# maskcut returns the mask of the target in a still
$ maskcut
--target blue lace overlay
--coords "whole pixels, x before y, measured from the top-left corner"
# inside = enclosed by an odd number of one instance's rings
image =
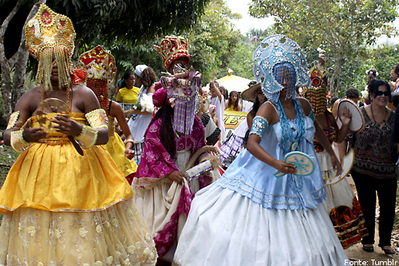
[[[253,119],[253,123],[251,129],[250,134],[255,134],[262,138],[268,126],[269,125],[267,119],[261,116],[257,116]]]
[[[303,119],[304,125],[304,134],[298,146],[297,150],[308,154],[313,160],[315,164],[315,169],[313,173],[307,176],[287,175],[277,178],[272,174],[278,170],[256,158],[247,150],[242,151],[229,167],[222,177],[214,184],[216,185],[234,191],[248,198],[254,202],[260,204],[265,208],[276,209],[314,209],[326,199],[326,194],[323,180],[316,156],[313,144],[314,132],[314,124],[310,117],[304,115]],[[260,142],[260,145],[265,151],[278,160],[284,160],[286,153],[283,147],[283,143],[287,141],[287,146],[292,146],[292,140],[288,139],[284,139],[280,122],[267,126]],[[292,131],[294,137],[298,135],[298,125],[297,118],[292,120],[288,120],[288,126],[287,130]]]
[[[276,103],[276,105],[280,119],[281,128],[282,134],[283,139],[285,140],[289,139],[292,143],[297,143],[299,146],[300,144],[305,132],[305,128],[302,108],[299,102],[295,99],[293,99],[293,101],[295,108],[297,116],[296,120],[297,122],[296,128],[297,132],[296,136],[294,136],[293,132],[294,131],[290,129],[289,123],[282,105],[279,99]],[[298,150],[298,146],[293,148],[290,144],[289,146],[287,141],[283,141],[282,145],[285,152],[287,153],[293,150]]]
[[[311,111],[308,115],[308,117],[312,119],[313,122],[315,120],[315,116],[312,108]]]

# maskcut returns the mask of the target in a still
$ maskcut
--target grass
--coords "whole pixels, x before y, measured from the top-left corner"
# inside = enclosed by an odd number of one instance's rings
[[[4,145],[0,145],[0,188],[1,188],[5,180],[9,170],[15,161],[18,156],[18,153],[16,152],[10,147]],[[0,225],[1,223],[2,216],[0,213]]]

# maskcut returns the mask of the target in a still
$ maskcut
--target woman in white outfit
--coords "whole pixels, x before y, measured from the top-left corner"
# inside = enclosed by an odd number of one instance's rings
[[[129,127],[135,141],[135,154],[134,158],[137,163],[139,162],[144,145],[144,134],[151,120],[153,114],[154,108],[152,101],[152,96],[155,91],[155,87],[154,84],[157,80],[157,76],[152,68],[145,65],[137,65],[135,69],[134,73],[136,77],[136,83],[141,85],[136,106],[141,107],[141,108],[134,109],[127,111],[125,111],[125,115],[128,116],[133,115],[128,122]]]

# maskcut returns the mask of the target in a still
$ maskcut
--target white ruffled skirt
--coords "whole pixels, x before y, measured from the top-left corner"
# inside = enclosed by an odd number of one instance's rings
[[[240,194],[213,184],[199,191],[192,203],[188,219],[183,229],[174,258],[175,263],[186,266],[193,265],[251,265],[302,266],[345,265],[348,259],[338,239],[323,203],[318,205],[318,209],[304,210],[285,210],[267,209]]]

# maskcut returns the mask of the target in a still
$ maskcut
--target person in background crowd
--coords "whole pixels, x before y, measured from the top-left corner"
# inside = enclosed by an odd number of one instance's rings
[[[217,81],[212,80],[210,83],[210,93],[211,95],[210,104],[216,106],[215,110],[216,112],[216,118],[217,118],[219,122],[219,126],[218,126],[221,131],[220,135],[220,139],[222,143],[226,140],[226,135],[224,123],[224,121],[225,99],[218,86],[218,85]]]
[[[225,110],[232,111],[241,111],[241,107],[239,97],[239,95],[237,91],[232,91],[231,93],[230,91],[230,96],[226,102]]]
[[[368,85],[372,83],[371,82],[376,79],[376,78],[379,74],[375,68],[371,68],[367,70],[366,71],[367,78],[365,90],[362,91],[362,95],[365,101],[364,101],[366,105],[370,104],[369,93]]]
[[[391,110],[395,112],[396,115],[396,111],[399,100],[399,93],[391,93],[391,98],[389,102],[390,102],[390,104],[394,107]]]
[[[393,92],[395,91],[395,81],[392,81],[392,80],[388,82],[392,93]]]
[[[397,182],[396,177],[397,146],[391,137],[394,127],[394,123],[395,117],[394,112],[386,107],[391,96],[391,91],[387,82],[380,80],[373,80],[369,86],[369,91],[371,104],[360,108],[365,120],[365,129],[362,131],[348,134],[348,139],[350,146],[354,148],[355,158],[351,173],[352,177],[356,185],[359,199],[364,215],[369,235],[363,238],[362,242],[364,251],[374,252],[375,213],[376,203],[376,192],[377,192],[380,209],[379,228],[379,245],[386,254],[395,254],[395,250],[391,246],[391,235],[395,214]]]
[[[139,93],[137,100],[137,108],[132,107],[132,109],[125,111],[125,116],[133,116],[128,120],[128,125],[135,141],[135,153],[134,158],[136,162],[139,162],[140,160],[144,145],[144,135],[151,120],[153,115],[154,107],[152,100],[152,96],[155,91],[155,82],[157,81],[157,77],[153,69],[145,65],[137,65],[135,69],[135,75],[137,83],[141,85]]]
[[[108,118],[108,123],[109,139],[105,147],[112,157],[119,169],[129,182],[131,184],[138,165],[132,159],[134,155],[134,140],[127,123],[121,106],[116,102],[109,100],[109,88],[108,86],[115,76],[116,68],[115,58],[111,54],[107,52],[99,45],[98,46],[80,55],[79,58],[78,67],[87,71],[86,85],[95,93],[100,104],[100,107],[106,111]],[[120,127],[124,136],[126,137],[125,144],[115,130],[115,118]]]
[[[360,107],[364,106],[364,104],[361,100],[360,102],[360,94],[358,90],[354,88],[350,88],[348,89],[347,89],[345,93],[346,93],[346,99],[348,99],[354,102]]]
[[[121,87],[118,92],[116,97],[116,101],[122,104],[122,108],[125,111],[130,109],[132,105],[137,103],[137,99],[138,95],[140,89],[134,86],[135,82],[135,77],[134,73],[128,71],[123,75],[123,80],[121,84]]]
[[[346,90],[346,94],[345,98],[350,100],[357,104],[359,107],[364,106],[364,103],[360,101],[360,95],[358,90],[354,88],[348,88],[350,89]],[[334,141],[334,148],[337,153],[338,151],[339,158],[342,163],[342,161],[347,151],[347,143],[345,140],[339,143],[338,143]],[[334,104],[334,111],[333,113],[334,117],[338,117],[338,108],[340,100],[337,100]],[[369,73],[374,73],[371,69]]]
[[[204,99],[208,99],[209,97],[209,89],[205,87],[203,89],[202,87],[202,92],[203,94],[202,95]]]
[[[395,82],[394,88],[393,92],[399,92],[399,64],[397,65],[392,67],[391,72],[391,76],[390,76],[392,81]]]
[[[213,121],[217,128],[218,127],[219,129],[219,121],[216,116],[216,106],[211,104],[208,109],[211,120]],[[215,147],[220,148],[222,146],[221,142],[221,138],[220,134],[219,134],[217,142],[214,145]]]
[[[394,129],[392,135],[392,140],[396,143],[398,151],[399,151],[399,112],[397,108],[397,106],[399,102],[399,93],[392,93],[391,96],[391,100],[395,108],[395,118]],[[396,164],[398,167],[399,157],[398,160]]]
[[[0,212],[4,214],[0,230],[0,265],[155,265],[157,256],[155,247],[145,221],[132,200],[133,194],[132,189],[103,146],[108,140],[107,119],[105,111],[101,109],[96,96],[91,89],[81,84],[85,79],[85,71],[73,69],[71,59],[74,49],[75,32],[70,18],[56,13],[43,3],[25,26],[26,45],[29,51],[38,61],[38,70],[35,81],[38,87],[26,92],[18,101],[4,135],[5,143],[21,153],[13,165],[0,192]]]
[[[224,98],[227,103],[227,99],[229,98],[229,93],[227,89],[223,86],[219,86],[219,85],[220,84],[216,81],[215,81],[218,85],[216,85],[220,87],[219,88],[220,92],[224,97]],[[225,105],[227,104],[226,102]]]
[[[208,96],[204,89],[200,89],[199,92],[199,100],[197,104],[199,106],[198,109],[197,115],[200,117],[202,122],[204,126],[205,132],[206,144],[212,146],[216,144],[219,139],[220,134],[220,130],[215,123],[211,116],[205,111],[210,111],[209,110],[209,101]]]
[[[217,127],[219,124],[219,122],[217,118],[216,117],[216,106],[214,105],[210,105],[209,108],[209,114],[211,118],[214,122]]]
[[[337,106],[335,104],[336,101],[340,99],[339,98],[338,96],[335,96],[331,98],[330,105],[330,110],[332,114],[337,113],[337,109],[336,111]],[[337,118],[336,116],[333,117]]]

